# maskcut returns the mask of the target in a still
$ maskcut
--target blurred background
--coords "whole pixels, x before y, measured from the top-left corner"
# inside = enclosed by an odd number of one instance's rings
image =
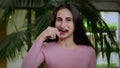
[[[35,39],[50,23],[49,18],[50,20],[50,14],[51,14],[54,7],[58,4],[62,2],[71,2],[75,4],[82,12],[82,13],[87,31],[87,34],[93,44],[96,49],[97,59],[97,68],[120,68],[120,50],[119,52],[120,44],[120,0],[83,0],[85,1],[79,0],[34,0],[0,0],[0,68],[21,68],[21,65],[23,61],[23,59],[27,52],[30,48]],[[89,29],[90,27],[90,31]]]

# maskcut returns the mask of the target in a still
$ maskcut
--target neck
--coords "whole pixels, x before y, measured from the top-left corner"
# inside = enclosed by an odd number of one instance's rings
[[[73,37],[69,37],[71,38],[61,39],[59,39],[58,44],[64,48],[74,48],[76,45],[74,41],[73,42]]]

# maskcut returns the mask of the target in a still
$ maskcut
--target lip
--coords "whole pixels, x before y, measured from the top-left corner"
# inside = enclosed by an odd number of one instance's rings
[[[63,35],[68,32],[60,32],[60,35]]]
[[[60,35],[63,35],[67,33],[68,31],[66,28],[65,30],[59,29]]]

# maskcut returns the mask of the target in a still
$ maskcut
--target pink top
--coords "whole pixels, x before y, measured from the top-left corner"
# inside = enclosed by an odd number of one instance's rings
[[[93,48],[89,46],[83,46],[81,45],[76,48],[71,50],[67,49],[65,49],[60,46],[55,42],[49,43],[42,43],[44,44],[40,43],[42,42],[36,41],[35,42],[32,46],[30,50],[24,59],[23,63],[21,68],[37,68],[42,62],[46,62],[45,63],[46,68],[96,68],[96,57],[95,52]]]

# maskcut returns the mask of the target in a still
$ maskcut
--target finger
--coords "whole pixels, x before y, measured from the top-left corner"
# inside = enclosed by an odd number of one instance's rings
[[[54,31],[57,36],[60,37],[60,33],[58,29],[56,27]]]
[[[52,27],[48,27],[46,32],[47,34],[46,39],[50,38],[51,39],[55,39],[56,38],[56,34],[59,38],[60,34],[57,28]]]
[[[44,37],[47,39],[48,39],[51,37],[49,36]]]
[[[54,31],[49,31],[48,33],[47,31],[46,39],[49,39],[47,38],[51,39],[55,39],[56,37],[56,35]]]
[[[56,38],[56,34],[54,30],[52,33],[51,31],[51,35],[50,39],[55,39]]]

